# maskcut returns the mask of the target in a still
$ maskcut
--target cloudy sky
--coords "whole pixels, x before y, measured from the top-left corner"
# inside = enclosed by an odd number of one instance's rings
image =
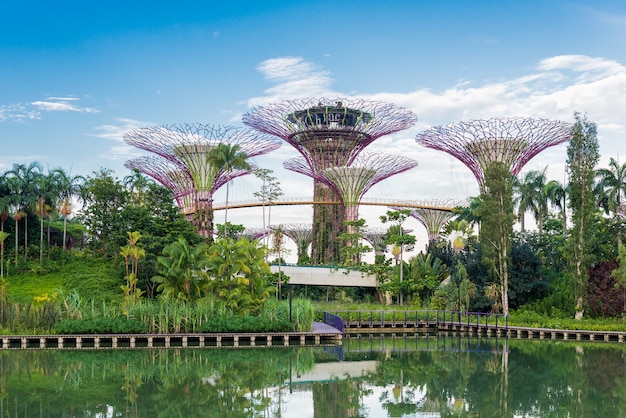
[[[40,162],[47,168],[62,167],[74,174],[89,174],[103,167],[112,169],[119,178],[128,174],[122,163],[141,153],[123,143],[122,134],[130,128],[157,124],[194,123],[241,125],[241,116],[255,106],[291,98],[356,96],[391,102],[415,111],[419,120],[413,128],[376,141],[367,150],[401,154],[415,158],[420,166],[372,188],[365,197],[389,199],[423,199],[464,198],[478,193],[472,173],[450,156],[418,147],[414,135],[430,127],[464,120],[508,116],[525,116],[572,121],[576,110],[597,123],[603,167],[612,156],[626,162],[626,4],[622,1],[543,0],[509,1],[367,1],[129,1],[112,0],[105,2],[25,0],[0,4],[0,172],[17,163]],[[273,169],[287,197],[311,195],[311,179],[282,169],[283,160],[297,155],[287,144],[269,156],[255,158],[254,164]],[[548,169],[549,178],[564,181],[565,145],[547,150],[528,163],[527,169]],[[231,200],[250,199],[259,186],[251,176],[233,181]],[[272,215],[284,222],[310,221],[310,208],[276,208]],[[255,210],[229,210],[229,220],[260,227],[261,218]],[[371,226],[378,226],[378,209],[362,210]]]

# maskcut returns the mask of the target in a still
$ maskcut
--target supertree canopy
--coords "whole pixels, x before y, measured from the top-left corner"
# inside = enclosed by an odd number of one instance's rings
[[[308,248],[312,241],[312,224],[296,223],[284,223],[286,224],[274,225],[270,225],[268,229],[275,230],[280,229],[283,233],[285,235],[295,242],[297,246],[297,255],[298,263],[307,262],[309,258],[308,253]]]
[[[175,177],[179,181],[183,176],[178,170],[185,172],[192,181],[195,194],[194,208],[196,227],[198,232],[212,239],[212,196],[215,191],[233,178],[248,173],[248,170],[232,170],[228,172],[209,165],[208,158],[210,151],[221,143],[238,146],[239,150],[249,158],[266,153],[276,149],[281,145],[278,140],[252,130],[227,126],[198,124],[185,124],[183,125],[155,126],[133,129],[124,134],[124,142],[139,148],[157,154],[172,164],[175,170],[169,171],[163,177],[162,168],[155,172],[157,180],[166,186],[171,183],[166,177]],[[150,165],[150,159],[138,162],[149,176],[148,170],[155,170]],[[164,166],[160,160],[157,165]]]
[[[172,191],[174,197],[177,204],[185,215],[193,214],[195,209],[196,193],[193,181],[186,167],[177,165],[171,161],[164,158],[158,155],[151,155],[134,158],[125,162],[125,167],[131,170],[136,170],[155,179],[164,186]]]
[[[379,227],[377,228],[365,228],[363,232],[363,238],[369,242],[372,246],[374,250],[376,256],[382,255],[386,252],[387,246],[386,240],[386,236],[388,232],[388,228]]]
[[[338,193],[345,208],[345,221],[356,221],[358,217],[358,206],[364,194],[373,186],[379,182],[392,176],[406,171],[417,166],[417,161],[407,157],[384,154],[370,153],[360,153],[349,166],[330,167],[318,172],[306,164],[305,160],[301,158],[291,159],[284,163],[285,168],[310,176],[330,186]],[[350,227],[347,232],[351,232]]]
[[[419,201],[421,206],[411,209],[410,216],[418,220],[426,229],[429,242],[436,241],[439,237],[440,232],[447,222],[457,215],[452,212],[452,208],[467,204],[466,200],[442,199],[433,198]],[[400,207],[392,207],[393,210],[400,210]]]
[[[482,192],[484,188],[484,170],[490,162],[500,161],[510,168],[512,174],[517,175],[526,163],[544,149],[569,141],[571,124],[565,122],[542,119],[516,117],[518,118],[494,118],[487,120],[474,120],[466,122],[451,123],[445,126],[439,126],[420,133],[416,137],[416,142],[425,147],[443,151],[457,158],[469,168],[478,180]]]
[[[319,170],[333,166],[346,166],[367,146],[379,137],[406,129],[414,125],[417,119],[414,113],[406,109],[387,103],[356,98],[312,99],[285,101],[258,107],[243,116],[243,123],[257,130],[283,139],[299,151],[312,167]]]
[[[294,147],[302,156],[313,172],[322,172],[327,168],[348,166],[364,148],[380,137],[409,128],[418,120],[415,114],[409,110],[387,103],[355,98],[312,98],[308,99],[285,101],[258,107],[243,115],[243,123],[259,131],[279,137]],[[341,229],[343,217],[343,207],[315,204],[313,219],[313,261],[317,263],[337,262],[339,257],[339,246],[335,245],[337,236]],[[338,201],[340,197],[337,192],[322,181],[314,177],[314,200],[319,202],[328,201]]]

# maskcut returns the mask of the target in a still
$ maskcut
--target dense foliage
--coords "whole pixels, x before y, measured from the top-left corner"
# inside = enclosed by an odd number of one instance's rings
[[[481,195],[470,200],[467,207],[454,210],[458,216],[447,223],[422,252],[407,258],[406,251],[415,245],[415,237],[402,227],[412,212],[404,210],[389,211],[381,218],[387,229],[378,239],[374,264],[363,263],[362,256],[368,249],[363,240],[368,232],[363,219],[341,225],[341,206],[316,206],[317,222],[313,226],[313,241],[309,256],[306,245],[299,248],[298,260],[306,264],[321,259],[376,275],[379,285],[376,289],[290,285],[287,278],[271,273],[266,261],[268,253],[284,258],[282,228],[275,228],[274,240],[266,240],[267,245],[242,237],[246,226],[229,224],[225,214],[218,238],[199,235],[174,202],[173,192],[136,172],[120,180],[104,167],[86,177],[74,176],[59,168],[46,172],[39,163],[17,164],[0,176],[0,319],[5,333],[50,330],[58,321],[123,317],[142,320],[152,333],[202,329],[210,317],[259,317],[273,301],[283,301],[290,295],[315,300],[350,302],[361,301],[403,305],[412,308],[506,312],[512,310],[559,318],[581,316],[583,312],[592,317],[615,317],[626,314],[626,276],[621,261],[626,261],[626,250],[622,249],[625,233],[626,167],[612,159],[608,168],[594,169],[599,157],[595,124],[576,114],[568,154],[569,185],[546,179],[546,170],[531,170],[513,179],[506,165],[495,162],[486,167]],[[246,155],[220,147],[211,160],[225,170],[245,166]],[[261,172],[265,188],[255,195],[270,205],[280,196],[275,179]],[[295,317],[296,330],[310,326]],[[532,214],[536,228],[523,218]]]

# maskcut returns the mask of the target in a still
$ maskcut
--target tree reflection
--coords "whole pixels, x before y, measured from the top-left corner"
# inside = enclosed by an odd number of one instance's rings
[[[49,417],[72,416],[97,417],[108,416],[201,417],[272,417],[295,416],[290,406],[296,393],[308,393],[312,415],[316,417],[372,417],[370,408],[373,403],[387,417],[403,417],[435,412],[444,417],[498,416],[505,417],[619,416],[626,406],[626,347],[615,344],[539,341],[508,341],[444,334],[437,336],[408,337],[394,341],[379,339],[345,342],[342,351],[324,353],[322,348],[195,349],[83,351],[0,350],[0,416],[30,416]],[[340,367],[339,358],[357,370],[359,364],[368,365],[361,374],[323,377],[316,366]]]

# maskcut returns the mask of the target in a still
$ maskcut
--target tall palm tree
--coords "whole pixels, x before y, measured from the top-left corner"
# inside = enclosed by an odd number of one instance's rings
[[[28,254],[28,218],[27,209],[32,207],[36,203],[37,197],[33,190],[34,178],[43,171],[42,165],[35,160],[28,165],[22,164],[13,164],[12,170],[6,171],[5,176],[8,180],[9,187],[13,196],[12,204],[14,208],[14,218],[16,221],[16,244],[18,232],[17,229],[17,224],[22,217],[25,222],[24,257],[26,261]],[[16,249],[16,264],[17,262],[17,247]]]
[[[75,198],[82,199],[82,190],[86,181],[85,177],[78,175],[73,176],[60,168],[56,168],[54,172],[57,182],[59,194],[59,199],[60,212],[63,217],[64,222],[63,233],[63,249],[66,250],[67,226],[67,218],[72,212],[72,199]]]
[[[547,212],[547,204],[548,200],[545,192],[546,176],[546,166],[542,171],[534,170],[527,172],[522,180],[518,179],[514,179],[514,186],[517,191],[517,195],[516,202],[518,206],[518,213],[521,231],[525,231],[525,213],[529,210],[532,212],[537,222],[539,234],[543,232],[543,219]]]
[[[565,234],[567,230],[567,206],[566,202],[567,196],[567,187],[555,180],[550,180],[545,186],[545,192],[547,196],[550,203],[561,211],[562,220],[563,234]]]
[[[251,168],[247,161],[248,155],[244,152],[240,150],[240,146],[237,144],[232,144],[220,143],[208,153],[208,163],[212,166],[215,171],[215,173],[224,172],[228,175],[235,169],[239,169],[250,170]],[[226,231],[227,219],[227,214],[230,180],[226,184],[226,201],[224,225]]]
[[[600,206],[608,213],[611,212],[624,218],[626,208],[623,201],[626,197],[626,163],[621,165],[616,159],[611,158],[609,164],[609,168],[603,168],[596,170],[596,191],[598,194]]]
[[[48,216],[48,227],[50,223],[49,220],[50,213],[57,199],[58,193],[57,179],[53,172],[48,171],[48,174],[36,174],[33,178],[33,190],[37,193],[36,213],[40,220],[40,264],[43,260],[44,235],[43,230],[44,218]],[[49,244],[49,233],[48,235],[48,246]]]

